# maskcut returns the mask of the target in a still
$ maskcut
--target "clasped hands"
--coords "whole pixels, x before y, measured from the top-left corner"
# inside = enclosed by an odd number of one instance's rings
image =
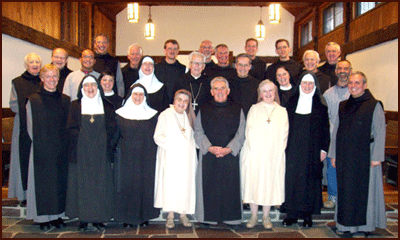
[[[208,148],[208,151],[213,154],[218,158],[221,158],[227,155],[228,154],[229,154],[233,151],[229,148],[225,148],[218,146],[212,146]]]

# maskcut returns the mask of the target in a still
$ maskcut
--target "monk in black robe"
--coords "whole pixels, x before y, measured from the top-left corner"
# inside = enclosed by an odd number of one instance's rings
[[[112,72],[115,77],[115,83],[113,89],[116,94],[122,97],[126,96],[125,95],[125,89],[124,84],[123,77],[119,61],[117,57],[112,56],[107,52],[110,45],[108,35],[100,34],[95,37],[94,42],[95,61],[93,68],[93,70],[100,73],[107,70]]]
[[[210,92],[210,79],[204,74],[205,64],[205,56],[198,52],[192,52],[189,56],[190,61],[189,66],[189,72],[185,74],[178,78],[175,84],[173,92],[175,92],[181,89],[186,89],[191,93],[193,110],[194,110],[196,115],[199,111],[201,106],[212,99]]]
[[[55,65],[47,64],[42,69],[40,75],[42,86],[38,91],[30,96],[27,105],[27,128],[29,135],[32,140],[32,145],[29,165],[27,199],[27,219],[31,219],[39,224],[42,230],[48,230],[51,224],[58,228],[64,224],[61,217],[64,217],[66,196],[68,166],[67,155],[67,148],[66,125],[68,114],[70,101],[69,97],[60,93],[57,86],[59,71]]]
[[[236,75],[232,78],[228,79],[230,85],[231,91],[230,96],[232,100],[240,104],[243,110],[246,117],[252,105],[257,103],[258,97],[257,89],[260,82],[259,80],[250,75],[249,71],[252,67],[250,56],[246,54],[239,54],[236,59],[235,67],[236,69]]]
[[[177,60],[176,58],[179,52],[179,44],[176,40],[172,39],[168,39],[164,44],[164,48],[165,58],[160,62],[156,64],[155,69],[155,74],[161,82],[165,84],[166,88],[167,96],[168,103],[172,103],[174,95],[173,89],[176,81],[181,75],[185,74],[186,67]],[[165,109],[156,109],[161,112]]]
[[[244,141],[245,119],[243,111],[239,104],[227,100],[230,91],[228,81],[220,76],[211,81],[211,93],[215,99],[202,106],[197,116],[195,123],[195,139],[200,149],[198,166],[196,176],[196,195],[197,200],[196,207],[196,216],[198,221],[209,224],[215,224],[222,222],[229,224],[236,225],[241,223],[242,213],[242,205],[240,187],[239,153]]]
[[[332,147],[334,150],[330,154],[332,165],[337,168],[338,197],[335,215],[337,234],[341,236],[345,232],[353,233],[353,237],[365,237],[378,228],[386,229],[386,220],[385,201],[383,192],[382,171],[382,164],[385,160],[385,116],[381,102],[375,99],[371,93],[367,88],[367,79],[364,73],[360,72],[353,72],[350,76],[348,82],[348,87],[351,95],[349,99],[340,103],[339,108],[339,119],[334,126],[333,133],[333,143]]]
[[[27,126],[26,119],[26,105],[27,99],[30,94],[34,93],[39,89],[41,81],[39,77],[39,72],[41,68],[41,57],[35,53],[31,53],[25,56],[25,65],[26,71],[20,76],[12,80],[12,86],[9,105],[12,111],[15,113],[11,148],[10,171],[8,194],[9,198],[16,198],[20,201],[26,200],[26,196],[28,172],[29,155],[30,151],[31,143],[26,127]]]
[[[67,67],[68,55],[68,54],[66,50],[62,48],[57,48],[52,51],[51,61],[52,59],[52,64],[56,66],[58,68],[59,72],[59,80],[57,86],[58,92],[62,93],[66,77],[73,71]]]

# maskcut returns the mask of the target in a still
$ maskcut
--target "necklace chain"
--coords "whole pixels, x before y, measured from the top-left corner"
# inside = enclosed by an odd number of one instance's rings
[[[268,125],[271,121],[271,119],[270,119],[276,107],[275,105],[274,107],[270,114],[268,114],[268,108],[266,108],[267,116],[268,117],[267,121]]]
[[[176,119],[180,129],[182,132],[183,133],[185,133],[186,129],[184,128],[185,124],[185,117],[183,112],[183,128],[182,125],[180,123],[179,119],[176,112],[175,111],[174,115]]]
[[[192,84],[189,82],[191,90],[193,101],[192,106],[193,104],[193,110],[195,110],[197,105],[199,104],[196,101],[198,97],[203,83],[200,83],[199,89],[198,89],[196,97],[194,96],[193,87],[192,89]]]

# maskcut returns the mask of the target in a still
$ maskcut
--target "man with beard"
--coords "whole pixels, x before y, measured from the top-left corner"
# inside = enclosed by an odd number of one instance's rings
[[[208,40],[204,40],[200,45],[199,50],[199,52],[203,54],[206,58],[206,63],[204,71],[208,76],[209,71],[215,64],[215,63],[212,59],[212,55],[215,53],[212,42]]]
[[[327,103],[329,119],[330,121],[330,133],[332,137],[334,124],[338,121],[338,110],[340,102],[348,99],[350,95],[347,84],[349,76],[352,70],[350,61],[345,60],[338,62],[336,68],[336,72],[338,79],[338,81],[336,85],[328,89],[323,95]],[[331,209],[335,207],[337,192],[336,169],[332,167],[330,158],[328,156],[325,162],[326,168],[324,165],[324,170],[326,170],[327,185],[328,199],[324,204],[324,208],[329,208]],[[332,138],[331,142],[332,145]]]

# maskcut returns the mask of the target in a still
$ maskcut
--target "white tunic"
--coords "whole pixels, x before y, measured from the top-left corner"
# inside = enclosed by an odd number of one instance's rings
[[[252,203],[265,206],[273,206],[280,205],[284,202],[285,170],[285,150],[287,142],[289,123],[286,109],[275,102],[269,105],[262,101],[252,106],[249,111],[247,120],[246,131],[246,139],[240,156],[241,162],[242,195],[244,203]],[[266,122],[270,116],[270,123]]]
[[[156,167],[155,189],[154,208],[161,208],[167,212],[173,211],[182,214],[194,214],[195,210],[195,175],[197,162],[196,149],[193,130],[190,125],[186,112],[183,114],[178,114],[172,105],[160,114],[158,120],[154,136],[155,143],[158,145]],[[186,129],[183,133],[182,128]]]

